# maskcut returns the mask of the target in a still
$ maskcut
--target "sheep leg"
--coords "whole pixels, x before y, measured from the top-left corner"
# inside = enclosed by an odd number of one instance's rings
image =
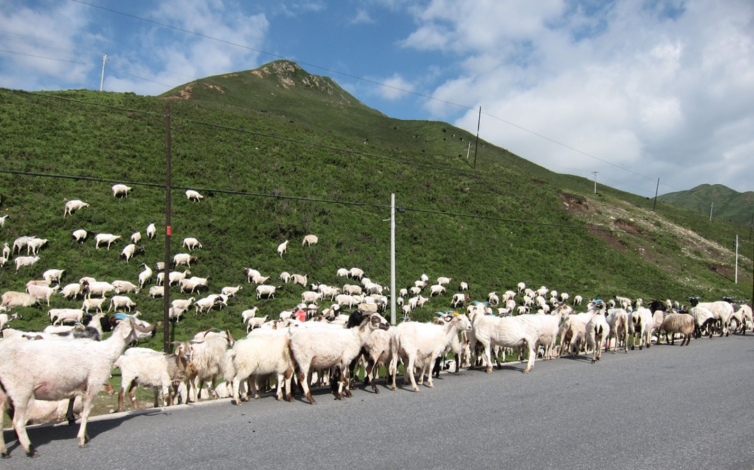
[[[294,370],[293,367],[289,367],[284,373],[285,387],[285,397],[286,401],[292,402],[293,400],[291,390],[291,386],[292,378],[294,374]]]
[[[483,344],[484,350],[483,357],[487,362],[485,370],[486,373],[490,373],[492,370],[491,346],[490,342],[488,344],[484,345]]]
[[[133,380],[130,384],[128,388],[128,391],[129,399],[131,403],[134,410],[139,409],[138,404],[135,398],[136,386],[136,380]]]
[[[66,414],[66,418],[68,422],[69,426],[75,424],[75,417],[73,411],[75,399],[75,397],[73,397],[69,399],[69,401],[68,406]]]
[[[79,441],[79,447],[86,447],[89,439],[86,430],[89,415],[93,406],[93,402],[97,395],[99,386],[92,386],[90,385],[87,390],[83,400],[83,410],[81,416],[81,425],[77,437]]]
[[[415,360],[415,355],[410,353],[409,357],[408,364],[405,369],[406,373],[408,376],[412,385],[412,387],[415,392],[419,392],[420,390],[415,380],[414,374]]]
[[[39,455],[37,451],[31,446],[31,443],[26,431],[26,416],[28,403],[31,399],[31,394],[30,394],[12,400],[13,408],[12,423],[16,433],[19,444],[21,445],[28,457],[35,457]],[[3,458],[8,457],[8,454],[3,443]]]
[[[299,373],[299,383],[301,386],[306,397],[310,404],[316,403],[311,394],[307,378],[309,373],[308,367],[304,368],[302,367]]]

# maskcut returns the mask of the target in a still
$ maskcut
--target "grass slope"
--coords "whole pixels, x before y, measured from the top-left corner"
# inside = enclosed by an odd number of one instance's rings
[[[460,281],[470,282],[472,299],[486,299],[487,292],[508,290],[520,281],[588,297],[617,295],[682,299],[688,295],[748,297],[747,276],[737,286],[731,282],[732,257],[723,242],[741,226],[705,223],[692,213],[664,205],[652,213],[650,201],[603,186],[600,196],[591,195],[591,182],[575,177],[555,174],[488,143],[481,143],[477,171],[473,171],[464,157],[470,135],[445,123],[393,120],[359,103],[329,79],[311,76],[296,67],[268,64],[269,72],[241,72],[194,82],[188,99],[77,91],[28,93],[0,89],[0,150],[4,169],[78,176],[82,179],[59,179],[0,173],[0,211],[11,216],[0,232],[0,241],[12,241],[23,234],[49,238],[39,263],[16,274],[12,262],[0,269],[0,291],[24,289],[25,281],[38,278],[48,268],[66,268],[63,285],[86,275],[103,280],[137,280],[141,261],[152,266],[163,259],[164,244],[165,102],[171,106],[172,183],[175,187],[200,189],[206,199],[191,204],[180,189],[173,190],[172,253],[180,252],[183,237],[196,237],[204,244],[191,274],[211,278],[210,293],[218,293],[224,285],[244,285],[229,308],[195,316],[192,312],[170,330],[172,339],[185,339],[206,328],[230,329],[236,338],[243,335],[240,311],[258,305],[262,314],[272,317],[300,302],[301,287],[285,285],[275,299],[257,301],[242,268],[257,268],[276,285],[280,271],[310,275],[308,280],[338,285],[348,281],[335,275],[337,268],[359,266],[376,282],[389,285],[389,205],[391,192],[406,211],[397,215],[397,287],[409,285],[422,274],[453,277],[448,294],[433,299],[415,318],[424,320],[449,307],[450,296]],[[154,221],[160,229],[156,241],[142,241],[147,253],[126,264],[118,255],[127,242],[118,242],[111,250],[95,249],[92,239],[81,245],[71,243],[71,231],[81,228],[128,237]],[[144,291],[132,297],[148,322],[162,319],[162,299],[150,299]],[[41,329],[47,324],[46,309],[19,309],[25,319],[10,326],[23,329]],[[128,199],[114,199],[109,187],[115,182],[138,182]],[[64,199],[81,199],[92,205],[69,217],[62,217]],[[307,249],[300,242],[309,232],[319,235],[320,243]],[[52,307],[73,307],[81,304],[54,297]],[[288,254],[280,259],[274,249],[288,238]],[[160,335],[145,344],[160,349]],[[297,84],[306,82],[320,84],[306,88]],[[190,297],[173,289],[173,297]],[[104,179],[109,182],[87,181],[84,177]],[[281,86],[288,78],[297,85]]]
[[[714,185],[703,184],[689,190],[670,193],[660,196],[658,199],[666,203],[703,213],[709,216],[711,208],[713,217],[725,219],[743,225],[750,225],[754,214],[754,192],[750,191],[744,193],[740,193],[723,185],[718,184]]]

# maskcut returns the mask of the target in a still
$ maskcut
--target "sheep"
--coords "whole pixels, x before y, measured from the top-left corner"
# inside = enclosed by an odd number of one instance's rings
[[[196,336],[192,341],[192,352],[187,371],[186,385],[188,389],[188,401],[196,401],[199,395],[198,391],[202,389],[205,382],[207,383],[208,391],[211,397],[213,393],[209,388],[211,384],[213,390],[218,377],[224,376],[225,356],[229,343],[232,347],[234,341],[230,332],[221,332],[209,331]],[[192,385],[194,389],[194,394],[190,393]]]
[[[348,269],[344,268],[339,268],[336,273],[337,276],[342,277],[350,277],[350,272]]]
[[[469,284],[466,282],[464,282],[462,281],[459,286],[459,291],[462,291],[469,290]]]
[[[9,215],[5,215],[0,217],[0,228],[4,226],[6,219],[10,218],[9,217]]]
[[[206,284],[192,279],[183,279],[179,281],[180,289],[181,293],[185,293],[187,291],[193,293],[202,289],[206,289],[207,288]]]
[[[693,316],[689,314],[675,313],[671,313],[665,317],[662,324],[662,328],[666,333],[666,343],[674,345],[675,334],[679,333],[684,336],[680,346],[689,345],[691,338],[695,331],[696,324]]]
[[[581,305],[583,301],[583,297],[580,295],[576,295],[573,300],[573,305]]]
[[[279,279],[286,283],[286,284],[290,282],[291,278],[291,277],[290,273],[286,272],[282,272],[279,276]]]
[[[10,255],[11,251],[8,243],[6,242],[3,243],[2,254],[2,258],[3,256],[6,260],[9,259],[10,259]]]
[[[179,309],[188,309],[194,301],[194,297],[192,297],[188,299],[174,299],[171,303],[172,307]]]
[[[197,300],[194,305],[195,307],[195,314],[202,313],[206,310],[209,312],[215,305],[220,305],[220,309],[222,308],[223,300],[218,296],[214,295],[210,295],[210,296]]]
[[[250,384],[250,392],[255,398],[259,397],[256,387],[256,378],[275,373],[277,380],[277,400],[283,400],[283,393],[282,386],[285,385],[285,397],[286,401],[292,401],[291,388],[291,381],[294,370],[289,345],[289,335],[285,332],[276,333],[255,334],[236,342],[233,347],[226,355],[226,364],[225,377],[229,384],[232,384],[232,404],[241,405],[241,400],[239,392],[241,382],[248,379]]]
[[[7,263],[8,259],[7,257],[0,257],[0,267],[2,267]]]
[[[598,313],[592,317],[592,319],[586,324],[586,338],[587,348],[592,348],[594,352],[593,353],[592,364],[601,359],[602,343],[609,337],[610,327],[604,315]]]
[[[451,302],[451,306],[455,308],[456,308],[460,305],[465,305],[466,303],[469,299],[469,294],[464,294],[458,293],[460,294],[454,294],[452,299]]]
[[[251,282],[257,284],[263,284],[269,280],[270,278],[269,276],[265,277],[261,276],[256,276],[252,278]]]
[[[32,255],[37,255],[41,247],[48,243],[48,239],[43,239],[32,237],[26,244],[27,251],[27,255],[34,254]]]
[[[302,246],[306,246],[306,245],[310,246],[314,244],[318,243],[318,237],[315,235],[311,234],[305,236],[302,243]]]
[[[496,292],[490,292],[488,295],[488,301],[490,305],[494,307],[495,306],[499,305],[500,300]]]
[[[163,405],[168,406],[172,405],[173,397],[178,384],[184,382],[186,378],[186,373],[193,348],[189,342],[173,342],[178,345],[174,354],[167,354],[147,349],[143,352],[137,351],[143,348],[131,348],[118,358],[114,365],[121,369],[121,388],[118,399],[118,411],[122,413],[125,392],[128,388],[129,398],[134,409],[138,409],[138,405],[135,399],[135,387],[138,385],[155,387],[155,402],[153,406],[157,407],[157,393],[158,387],[162,388]]]
[[[131,258],[138,254],[143,254],[145,251],[144,247],[133,244],[128,244],[122,251],[121,256],[125,257],[127,264]]]
[[[197,263],[199,259],[186,253],[179,253],[174,256],[173,261],[173,266],[176,267],[180,265],[185,265],[190,268],[192,262]]]
[[[7,291],[1,296],[2,302],[0,306],[4,307],[8,309],[15,307],[24,307],[39,306],[39,299],[29,294],[25,293],[11,291]]]
[[[110,301],[110,305],[108,311],[108,312],[115,308],[116,310],[120,308],[126,308],[130,312],[132,307],[136,306],[136,303],[132,301],[129,297],[125,296],[113,296]]]
[[[185,313],[187,309],[178,308],[174,307],[172,307],[168,309],[169,315],[169,319],[174,321],[175,319],[176,323],[180,321],[181,316]]]
[[[438,277],[437,280],[437,284],[440,285],[444,285],[442,286],[449,284],[452,280],[452,278],[444,277]]]
[[[127,293],[136,293],[140,292],[139,287],[128,281],[116,280],[111,283],[114,289],[114,293],[118,294]]]
[[[163,286],[151,286],[148,291],[148,295],[153,298],[159,297],[163,297],[164,295],[165,287]]]
[[[517,289],[518,293],[522,293],[526,288],[526,286],[524,282],[519,282],[517,285]]]
[[[259,285],[256,289],[256,299],[259,300],[263,296],[270,298],[274,298],[275,291],[282,288],[282,286],[277,286]]]
[[[115,197],[124,198],[128,196],[128,192],[134,189],[123,184],[116,184],[112,186],[113,196]]]
[[[147,235],[150,240],[154,239],[156,236],[156,227],[154,223],[151,223],[147,226],[146,231]]]
[[[492,369],[492,361],[491,348],[498,346],[505,347],[524,347],[528,349],[528,363],[523,373],[529,373],[533,368],[536,356],[534,349],[540,336],[540,332],[537,327],[541,324],[532,320],[527,316],[499,317],[485,315],[474,318],[470,342],[473,337],[471,346],[472,352],[475,348],[476,342],[480,343],[483,349],[487,365],[485,371],[489,373]]]
[[[93,294],[104,298],[107,293],[114,292],[115,289],[113,285],[107,282],[103,281],[87,281],[82,284],[82,290],[87,298],[91,298]]]
[[[695,319],[696,326],[695,335],[697,339],[701,337],[704,328],[708,328],[709,336],[711,339],[713,335],[712,325],[716,323],[715,315],[708,309],[703,307],[695,306],[690,309],[689,312]]]
[[[277,252],[280,256],[282,258],[284,253],[287,251],[287,247],[289,240],[284,240],[286,241],[277,246]]]
[[[310,303],[312,302],[316,302],[322,299],[322,294],[317,292],[308,291],[304,291],[301,295],[302,302],[306,302]]]
[[[50,304],[50,297],[58,292],[60,285],[54,287],[54,288],[43,286],[31,285],[27,287],[27,292],[34,297],[40,300],[45,299],[48,307]]]
[[[256,328],[260,328],[262,325],[266,323],[268,319],[267,314],[263,317],[258,318],[256,317],[249,317],[245,322],[247,326],[246,330],[247,334]]]
[[[85,298],[81,307],[87,314],[91,308],[95,308],[95,312],[99,311],[103,313],[102,306],[107,299],[104,297],[100,298]]]
[[[198,202],[205,197],[201,195],[201,194],[194,190],[187,190],[185,193],[188,200],[195,202]]]
[[[114,362],[124,350],[127,343],[141,327],[129,322],[122,322],[106,341],[32,341],[10,344],[0,349],[0,380],[3,385],[0,389],[0,409],[7,410],[13,405],[13,424],[20,444],[29,457],[39,455],[31,444],[26,431],[26,422],[31,398],[42,400],[59,400],[80,395],[84,396],[80,428],[77,436],[80,447],[84,447],[87,440],[86,428],[93,401],[109,377]],[[9,456],[2,433],[0,433],[0,452],[4,458]]]
[[[15,239],[13,243],[12,254],[17,254],[15,253],[21,254],[21,249],[26,247],[29,241],[37,237],[29,236],[22,236]]]
[[[31,266],[35,264],[35,263],[39,261],[39,256],[18,256],[14,260],[16,267],[16,274],[21,267],[26,266]]]
[[[201,244],[196,238],[190,237],[188,238],[184,238],[183,242],[183,246],[187,248],[190,251],[196,248],[202,249],[203,248]]]
[[[84,313],[83,309],[79,308],[80,309],[52,309],[48,310],[48,314],[52,325],[63,324],[67,322],[76,324],[77,323],[81,323],[83,318]]]
[[[152,276],[153,272],[144,262],[139,266],[145,270],[138,274],[139,288],[143,289],[145,284],[150,281]]]
[[[49,269],[43,273],[43,278],[49,283],[56,282],[60,283],[61,278],[65,271],[66,270],[53,269]]]
[[[628,314],[625,309],[609,309],[608,312],[607,321],[610,328],[610,333],[608,337],[608,345],[609,347],[610,338],[615,338],[615,343],[613,349],[613,353],[615,354],[620,343],[624,343],[625,352],[628,353],[628,347],[629,325]]]
[[[445,292],[446,288],[442,285],[438,284],[439,285],[434,285],[430,287],[430,297],[434,296],[435,295],[439,295]]]
[[[5,313],[1,313],[3,314],[0,314],[0,330],[5,327],[6,324],[15,319],[22,319],[22,316],[20,314],[16,313],[9,315]]]
[[[64,209],[64,219],[68,215],[72,215],[76,211],[85,207],[89,207],[90,205],[80,200],[71,200],[66,202]]]
[[[95,249],[99,249],[101,243],[107,243],[107,249],[109,250],[111,244],[117,240],[123,238],[119,235],[103,233],[95,235]]]
[[[242,313],[242,321],[243,323],[247,323],[248,319],[251,318],[255,317],[258,311],[258,307],[253,307],[255,308],[244,310]]]
[[[235,297],[235,295],[238,291],[242,289],[242,286],[239,285],[235,287],[229,286],[223,287],[220,293],[229,297]]]
[[[730,316],[734,313],[732,305],[728,302],[724,301],[708,302],[699,302],[695,298],[692,302],[693,307],[700,307],[705,308],[714,314],[716,320],[719,320],[721,325],[720,330],[720,336],[727,335],[729,334],[728,329]]]
[[[84,242],[88,236],[93,235],[94,235],[94,233],[90,231],[82,229],[79,229],[72,232],[73,241],[80,243]]]
[[[349,274],[350,278],[355,279],[361,279],[364,275],[364,271],[358,268],[354,267],[349,270]]]
[[[630,350],[634,350],[638,339],[639,344],[639,349],[642,350],[645,344],[648,348],[651,346],[651,339],[654,322],[653,314],[649,309],[641,307],[630,313],[630,327],[633,332],[633,343]]]
[[[292,274],[291,277],[293,284],[297,284],[303,286],[301,287],[306,287],[308,282],[308,274],[304,275],[296,274]]]
[[[418,361],[422,362],[426,368],[430,368],[427,386],[433,388],[433,382],[431,369],[437,359],[451,343],[453,338],[457,336],[457,332],[462,331],[470,332],[473,327],[466,314],[453,317],[446,325],[439,325],[414,322],[404,322],[397,326],[391,342],[391,354],[392,358],[389,370],[393,377],[391,390],[396,390],[397,363],[399,358],[403,358],[405,365],[404,369],[406,377],[404,384],[410,379],[413,390],[418,393],[420,390],[414,377],[414,369]],[[423,383],[424,369],[423,367],[420,377],[419,383]]]
[[[188,269],[182,272],[174,271],[169,272],[169,286],[176,284],[180,285],[182,280],[186,279],[186,276],[190,275],[192,271],[188,270]],[[160,274],[162,274],[162,278],[164,281],[164,273],[158,273],[158,284],[162,284],[162,282],[159,282],[160,278]]]
[[[316,403],[310,392],[308,376],[311,369],[326,369],[339,366],[341,370],[341,378],[338,389],[337,397],[342,400],[344,390],[347,397],[351,397],[348,373],[348,367],[350,363],[359,353],[362,347],[366,342],[372,330],[379,328],[386,330],[390,327],[386,320],[377,314],[373,314],[367,318],[358,326],[349,329],[337,328],[300,328],[291,335],[289,343],[292,358],[299,372],[299,382],[302,386],[306,397],[310,404]]]

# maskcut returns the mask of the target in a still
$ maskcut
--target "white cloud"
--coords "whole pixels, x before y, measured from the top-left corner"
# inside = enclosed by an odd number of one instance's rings
[[[407,92],[414,92],[414,86],[396,73],[390,77],[382,79],[374,79],[373,81],[378,82],[384,86],[376,86],[374,89],[374,93],[384,99],[392,101],[404,97]]]
[[[651,9],[641,0],[620,0],[594,10],[592,3],[570,4],[555,0],[544,2],[505,2],[432,0],[426,7],[415,10],[416,29],[401,43],[403,47],[424,51],[439,51],[454,59],[463,72],[436,87],[432,95],[440,101],[428,102],[427,109],[437,117],[447,117],[459,109],[442,101],[474,107],[483,106],[483,111],[631,171],[624,171],[487,116],[482,118],[482,137],[535,162],[560,172],[559,167],[603,171],[623,185],[619,188],[641,194],[653,193],[657,176],[678,190],[706,182],[724,184],[741,191],[750,190],[751,150],[754,145],[754,123],[750,116],[754,101],[754,4],[745,0],[712,3],[701,0],[654,3]],[[457,124],[475,132],[478,111],[473,109],[457,120]]]
[[[355,17],[351,21],[352,24],[368,24],[376,22],[372,19],[367,11],[363,9],[359,9]]]

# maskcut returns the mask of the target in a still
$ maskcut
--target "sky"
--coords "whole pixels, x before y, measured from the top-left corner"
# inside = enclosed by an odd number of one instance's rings
[[[689,189],[701,184],[722,184],[743,193],[754,189],[754,2],[746,0],[261,0],[255,2],[224,0],[160,0],[119,2],[108,0],[0,0],[0,87],[25,90],[100,89],[103,57],[107,53],[103,89],[154,96],[197,78],[255,68],[277,59],[292,59],[310,73],[329,76],[362,102],[394,118],[446,121],[476,134],[481,107],[480,137],[555,172],[579,175],[597,181],[638,195],[653,197],[660,179],[659,194]]]

